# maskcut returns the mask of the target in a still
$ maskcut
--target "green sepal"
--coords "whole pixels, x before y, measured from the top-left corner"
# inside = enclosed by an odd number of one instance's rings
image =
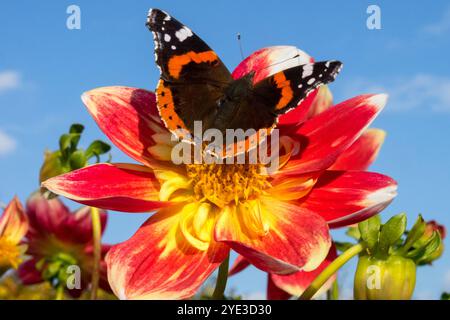
[[[407,221],[405,212],[397,215],[390,218],[382,227],[380,233],[378,249],[378,253],[382,256],[388,255],[390,247],[394,245],[401,238],[404,233],[406,229],[406,225]]]
[[[376,215],[364,221],[363,221],[358,224],[358,228],[362,241],[364,241],[369,251],[373,253],[376,249],[378,243],[381,225],[381,220],[379,215]]]

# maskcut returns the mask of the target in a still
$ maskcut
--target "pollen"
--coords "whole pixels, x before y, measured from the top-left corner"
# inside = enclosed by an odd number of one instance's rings
[[[199,201],[207,201],[221,208],[233,202],[237,204],[242,201],[249,200],[255,198],[260,194],[265,193],[265,189],[269,188],[270,186],[267,176],[260,173],[260,165],[254,164],[217,164],[195,164],[187,165],[187,176],[191,179],[195,198]]]
[[[0,269],[12,267],[16,269],[19,265],[21,262],[21,252],[19,247],[6,238],[4,237],[0,237]]]

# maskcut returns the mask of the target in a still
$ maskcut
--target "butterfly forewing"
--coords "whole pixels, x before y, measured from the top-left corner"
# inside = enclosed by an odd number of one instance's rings
[[[161,71],[160,81],[156,90],[158,107],[160,114],[168,129],[179,135],[179,128],[192,132],[195,121],[202,121],[203,129],[207,129],[212,122],[217,108],[217,102],[223,95],[224,89],[232,80],[230,73],[215,52],[189,28],[160,9],[151,9],[146,24],[153,33],[155,44],[155,60]]]

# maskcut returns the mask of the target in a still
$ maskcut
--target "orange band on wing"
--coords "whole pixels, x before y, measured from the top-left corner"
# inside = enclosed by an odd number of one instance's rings
[[[218,61],[218,57],[214,51],[208,51],[197,53],[193,52],[192,50],[187,53],[182,55],[174,56],[170,59],[168,63],[168,67],[169,73],[173,78],[178,79],[180,75],[182,68],[186,65],[192,62],[199,64],[200,63],[211,63],[215,61]]]
[[[181,129],[188,130],[182,119],[176,114],[175,109],[172,92],[170,88],[165,86],[164,80],[160,80],[157,87],[156,91],[157,99],[157,105],[160,115],[166,126],[169,130],[173,131]]]
[[[281,89],[281,97],[278,103],[275,107],[276,110],[282,109],[288,105],[291,101],[293,98],[293,91],[290,84],[290,80],[287,80],[284,74],[284,72],[280,72],[280,73],[275,74],[273,78],[277,88]]]

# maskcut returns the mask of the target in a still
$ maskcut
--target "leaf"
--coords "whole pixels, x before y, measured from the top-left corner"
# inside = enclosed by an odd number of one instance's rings
[[[358,240],[361,238],[361,235],[359,230],[358,227],[349,227],[347,231],[346,230],[346,235],[353,238],[353,239]]]
[[[417,263],[420,264],[430,263],[433,259],[432,257],[433,255],[439,247],[441,243],[441,237],[439,233],[440,232],[434,231],[428,242],[424,245],[423,250],[424,248],[422,255],[417,258]]]
[[[97,159],[99,156],[108,152],[111,150],[111,146],[108,144],[100,140],[95,140],[97,141],[92,142],[87,149],[85,154],[86,154],[87,159],[89,159],[96,155]]]
[[[423,235],[425,231],[426,225],[426,223],[421,215],[419,215],[415,223],[410,231],[407,236],[404,246],[405,250],[407,250],[413,246],[415,242],[419,240]]]
[[[71,154],[69,161],[71,169],[74,170],[82,168],[86,166],[87,164],[87,159],[83,150],[78,150]]]
[[[406,229],[406,215],[407,214],[403,213],[392,217],[382,226],[380,234],[379,245],[378,249],[380,254],[385,255],[389,253],[389,248],[397,242],[401,237],[404,233]]]
[[[72,124],[70,128],[69,133],[77,134],[81,134],[84,130],[84,126],[81,124],[80,124],[74,123],[76,124]]]
[[[353,243],[345,242],[339,242],[335,241],[334,243],[337,250],[341,252],[343,252],[347,250],[353,246],[355,245]]]
[[[369,251],[373,252],[375,250],[378,243],[380,228],[381,223],[379,215],[376,215],[364,221],[363,221],[358,224],[358,228],[362,239],[366,244],[369,250]]]

